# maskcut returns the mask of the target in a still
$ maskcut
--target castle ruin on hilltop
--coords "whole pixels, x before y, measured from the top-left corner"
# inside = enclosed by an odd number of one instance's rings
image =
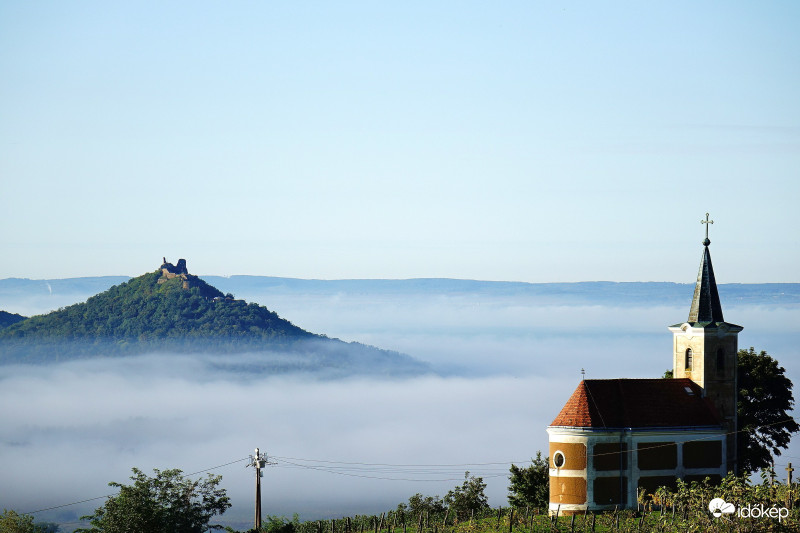
[[[192,278],[196,278],[195,276],[191,276],[188,272],[185,259],[179,259],[177,265],[168,262],[164,256],[162,265],[160,267],[162,274],[161,278],[158,279],[157,283],[163,283],[174,278],[179,277],[183,280],[182,287],[185,289],[190,289]]]

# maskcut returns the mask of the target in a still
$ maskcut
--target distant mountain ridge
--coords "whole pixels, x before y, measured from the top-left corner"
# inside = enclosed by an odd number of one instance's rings
[[[235,299],[232,294],[225,294],[202,279],[189,273],[183,260],[176,266],[165,261],[159,270],[130,279],[78,303],[48,313],[17,321],[0,330],[0,363],[44,363],[98,355],[114,356],[156,352],[234,354],[268,352],[281,354],[280,369],[336,368],[345,373],[350,371],[420,373],[427,371],[426,365],[405,355],[355,343],[347,343],[303,330],[263,306]],[[275,370],[275,359],[264,362],[264,368]],[[254,363],[251,357],[247,364],[251,368]],[[358,368],[360,364],[370,368]]]
[[[354,293],[396,294],[401,293],[477,294],[490,291],[493,295],[526,295],[536,299],[539,304],[578,305],[592,303],[612,305],[616,302],[626,304],[641,302],[650,305],[657,301],[660,305],[684,305],[691,297],[696,283],[652,282],[617,282],[599,281],[538,283],[503,281],[466,280],[446,278],[418,278],[403,280],[364,279],[344,280],[321,280],[238,275],[229,277],[209,276],[204,277],[223,290],[231,290],[238,293],[251,289],[257,289],[265,293],[273,292],[278,293],[303,292],[319,294]],[[749,304],[800,304],[800,283],[781,283],[747,284],[718,284],[720,295],[726,303],[745,302]]]
[[[694,289],[694,283],[650,282],[603,282],[541,283],[465,280],[441,278],[420,278],[404,280],[365,279],[361,280],[321,280],[260,276],[238,275],[229,277],[213,276],[202,277],[221,291],[237,294],[254,293],[283,295],[296,293],[315,294],[403,294],[434,293],[446,295],[490,293],[497,296],[503,294],[529,297],[541,305],[652,305],[655,301],[660,305],[683,305],[690,300]],[[0,279],[0,309],[4,308],[3,301],[27,299],[35,303],[34,307],[52,308],[51,299],[62,305],[84,299],[88,296],[130,279],[123,276],[108,276],[43,280],[34,280],[15,278]],[[720,295],[727,307],[739,304],[792,306],[800,304],[800,283],[780,283],[746,284],[731,283],[718,285]]]

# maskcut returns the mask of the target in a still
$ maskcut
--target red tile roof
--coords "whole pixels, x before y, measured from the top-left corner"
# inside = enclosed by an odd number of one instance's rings
[[[646,428],[704,426],[720,426],[720,420],[712,403],[702,397],[702,389],[689,379],[613,379],[609,380],[583,380],[550,426],[600,428]]]

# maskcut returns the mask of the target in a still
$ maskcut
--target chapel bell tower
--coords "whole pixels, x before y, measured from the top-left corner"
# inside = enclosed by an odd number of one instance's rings
[[[673,378],[689,378],[701,387],[704,396],[710,400],[717,410],[721,423],[728,434],[728,471],[735,470],[737,418],[737,368],[738,334],[744,328],[724,321],[709,250],[708,225],[714,222],[707,217],[701,223],[706,224],[706,237],[702,243],[704,247],[699,271],[687,321],[668,327],[673,334]]]

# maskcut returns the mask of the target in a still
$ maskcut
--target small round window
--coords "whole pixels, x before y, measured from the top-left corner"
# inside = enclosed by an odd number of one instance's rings
[[[565,463],[565,458],[564,454],[560,451],[556,451],[553,456],[553,464],[554,464],[556,468],[562,468]]]

